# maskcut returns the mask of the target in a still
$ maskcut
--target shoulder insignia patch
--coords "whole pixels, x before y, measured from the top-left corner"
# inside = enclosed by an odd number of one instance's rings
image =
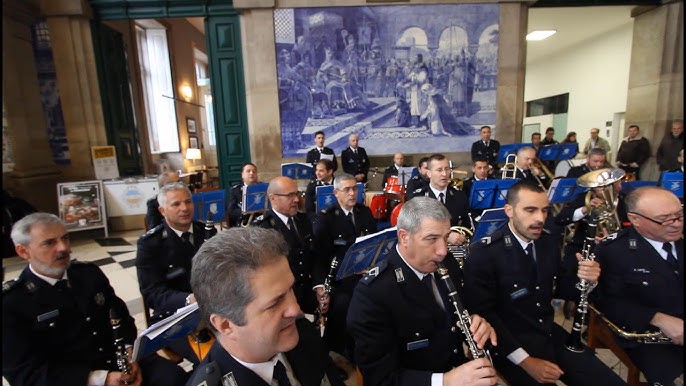
[[[13,279],[3,283],[2,288],[3,294],[16,287],[16,286],[19,282],[19,280]]]
[[[402,269],[403,268],[396,268],[394,272],[395,272],[396,279],[397,283],[400,283],[405,281],[404,275]]]
[[[632,238],[630,239],[629,240],[629,249],[632,250],[636,250],[637,248],[637,240]]]
[[[492,237],[488,236],[480,239],[480,242],[483,244],[488,245],[490,244],[492,239],[490,238]]]
[[[413,193],[418,194],[422,192],[423,188],[417,188],[419,189],[415,189]]]
[[[604,238],[603,238],[601,242],[611,241],[616,239],[618,235],[618,232],[616,232],[609,235]]]
[[[511,247],[512,245],[512,241],[510,235],[508,234],[503,237],[505,244],[506,247]]]

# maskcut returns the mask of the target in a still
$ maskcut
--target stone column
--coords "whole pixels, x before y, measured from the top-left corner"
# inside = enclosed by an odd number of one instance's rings
[[[96,64],[90,24],[92,13],[86,0],[42,0],[42,10],[47,19],[54,57],[57,79],[72,164],[64,170],[65,178],[73,180],[93,179],[95,175],[90,153],[91,146],[108,145],[102,109]]]
[[[39,210],[56,213],[57,209],[57,198],[55,184],[61,173],[54,163],[48,141],[44,112],[40,101],[37,75],[32,44],[31,27],[39,13],[39,9],[30,2],[23,0],[3,1],[3,102],[6,113],[9,135],[13,145],[15,161],[14,170],[3,178],[3,187],[8,189],[17,196],[26,200]]]
[[[502,144],[508,144],[518,142],[522,134],[522,124],[525,111],[524,90],[526,67],[526,37],[528,21],[528,4],[521,2],[500,2],[500,16],[498,58],[498,69],[496,111],[496,138]]]
[[[633,11],[634,26],[625,120],[626,124],[625,133],[629,125],[634,124],[639,125],[641,134],[650,141],[652,158],[641,169],[641,180],[658,180],[659,170],[654,156],[663,137],[671,128],[672,119],[683,118],[683,2],[679,1],[646,10],[639,7]]]

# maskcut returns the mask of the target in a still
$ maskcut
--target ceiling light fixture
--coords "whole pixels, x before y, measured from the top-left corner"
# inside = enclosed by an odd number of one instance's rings
[[[536,30],[531,32],[526,35],[526,40],[529,41],[540,41],[546,39],[554,34],[558,31],[554,30]]]

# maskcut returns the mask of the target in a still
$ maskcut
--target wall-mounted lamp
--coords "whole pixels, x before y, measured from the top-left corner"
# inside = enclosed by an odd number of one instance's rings
[[[181,88],[181,93],[184,99],[185,99],[188,101],[190,101],[191,100],[193,96],[193,92],[192,88],[188,85],[183,85]]]
[[[193,160],[193,164],[195,167],[195,160],[197,160],[201,159],[201,154],[200,149],[196,148],[188,148],[186,151],[186,159]]]

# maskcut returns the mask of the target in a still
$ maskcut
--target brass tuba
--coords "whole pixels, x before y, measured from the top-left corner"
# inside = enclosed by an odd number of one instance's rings
[[[467,175],[468,173],[464,171],[460,170],[454,170],[452,161],[449,161],[450,173],[450,181],[449,185],[461,190],[463,189],[464,181],[463,179],[456,177],[454,177],[454,174],[462,174]]]
[[[622,180],[625,175],[625,171],[621,169],[603,168],[585,174],[578,178],[577,185],[592,189],[586,193],[585,202],[587,213],[591,214],[598,219],[597,235],[603,235],[605,230],[609,233],[614,233],[621,229],[621,224],[617,212],[618,196],[614,191],[613,184],[618,181]],[[601,206],[594,208],[590,205],[593,198],[599,198],[604,201]]]

